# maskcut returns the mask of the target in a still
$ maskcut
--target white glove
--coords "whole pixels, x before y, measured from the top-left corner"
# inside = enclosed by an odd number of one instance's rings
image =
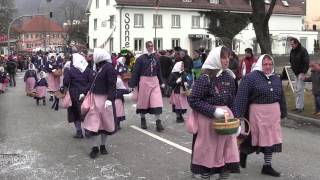
[[[79,95],[79,100],[82,100],[85,96],[83,93]]]
[[[182,78],[180,76],[176,81],[176,83],[180,83],[182,80]]]
[[[161,88],[165,88],[165,84],[161,84]]]
[[[112,102],[110,100],[106,100],[105,103],[105,108],[109,108],[108,107],[112,106]]]
[[[227,111],[221,108],[216,108],[215,113],[214,111],[214,116],[217,118],[223,118],[225,113],[227,113]]]
[[[187,87],[190,85],[186,82],[184,82],[184,86]]]
[[[135,91],[134,90],[134,88],[128,88],[129,92]]]

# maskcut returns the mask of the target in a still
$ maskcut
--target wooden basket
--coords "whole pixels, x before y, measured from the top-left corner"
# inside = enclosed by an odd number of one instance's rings
[[[131,79],[132,75],[132,73],[131,72],[128,72],[121,74],[122,81],[123,80],[125,81]]]
[[[54,76],[58,77],[61,76],[62,76],[63,72],[62,73],[62,69],[57,69],[56,71],[52,72]]]
[[[217,134],[222,135],[229,135],[236,134],[240,125],[240,120],[235,118],[229,119],[228,118],[228,113],[225,113],[225,118],[220,120],[219,119],[214,121],[213,122],[213,128]]]

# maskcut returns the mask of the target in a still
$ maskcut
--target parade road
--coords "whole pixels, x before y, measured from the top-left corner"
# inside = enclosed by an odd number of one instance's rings
[[[139,116],[135,114],[135,106],[128,96],[126,99],[126,111],[127,119],[122,125],[122,129],[112,136],[108,136],[107,143],[108,155],[100,155],[94,160],[89,158],[90,147],[87,139],[73,139],[74,129],[73,124],[67,123],[67,114],[65,109],[55,111],[50,108],[52,102],[47,101],[47,106],[41,105],[37,106],[35,100],[26,96],[24,91],[23,74],[19,73],[17,79],[17,87],[8,89],[6,93],[0,95],[0,179],[15,180],[28,179],[32,180],[43,179],[87,179],[91,180],[113,179],[120,180],[125,179],[140,180],[184,180],[193,179],[189,169],[190,165],[192,135],[186,132],[184,125],[175,123],[175,115],[171,111],[168,98],[164,98],[165,108],[161,118],[164,122],[165,129],[162,134],[155,131],[155,122],[153,116],[147,116],[148,124],[148,130],[141,130]],[[241,174],[234,174],[230,179],[249,180],[267,180],[271,179],[292,180],[315,180],[320,179],[319,171],[320,163],[320,129],[311,125],[307,125],[290,123],[291,120],[286,120],[288,125],[283,127],[284,142],[283,147],[283,152],[273,156],[273,167],[282,173],[281,177],[277,178],[261,175],[261,170],[263,162],[263,154],[249,156],[246,170],[241,168]]]

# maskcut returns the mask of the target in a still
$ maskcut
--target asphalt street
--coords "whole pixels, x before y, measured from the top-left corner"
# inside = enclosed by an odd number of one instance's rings
[[[97,159],[93,160],[88,157],[90,149],[87,139],[80,140],[72,138],[74,131],[73,125],[66,122],[66,110],[53,111],[50,107],[51,102],[44,106],[37,106],[35,100],[24,95],[23,73],[19,73],[17,77],[17,88],[11,88],[4,94],[0,94],[0,179],[13,180],[28,179],[32,180],[43,179],[83,179],[98,180],[102,179],[131,180],[184,180],[193,179],[189,170],[190,162],[190,152],[192,136],[185,131],[184,125],[175,123],[175,116],[172,112],[167,98],[164,99],[165,105],[164,112],[161,117],[166,128],[163,133],[156,133],[155,128],[155,122],[153,116],[147,116],[148,122],[148,128],[145,132],[139,128],[139,116],[135,114],[135,107],[129,97],[126,98],[126,111],[127,119],[122,125],[122,130],[112,136],[108,137],[107,143],[108,155],[100,155]],[[320,154],[320,129],[311,125],[298,125],[290,120],[286,120],[283,130],[284,140],[282,153],[275,154],[273,160],[273,167],[282,172],[282,177],[274,178],[260,174],[263,162],[263,154],[249,156],[247,169],[241,169],[241,174],[232,175],[231,179],[246,180],[267,180],[271,179],[288,180],[319,180]],[[215,175],[210,179],[216,179]]]

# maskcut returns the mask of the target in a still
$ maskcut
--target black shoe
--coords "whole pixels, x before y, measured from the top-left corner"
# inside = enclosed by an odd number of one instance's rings
[[[93,147],[91,151],[89,156],[90,156],[91,159],[95,159],[98,155],[99,151],[99,148],[97,147]]]
[[[141,118],[141,128],[143,129],[147,129],[146,119],[145,118]]]
[[[181,116],[180,116],[176,118],[176,123],[183,123],[184,122],[184,118]]]
[[[161,123],[161,120],[156,120],[156,131],[160,132],[164,130],[164,128]]]
[[[243,153],[240,153],[240,165],[242,168],[246,168],[246,166],[247,154]]]
[[[273,169],[271,166],[272,165],[263,165],[263,167],[261,173],[267,175],[269,175],[275,177],[280,177],[281,174]]]
[[[105,145],[100,145],[100,153],[104,155],[108,154],[108,150],[107,152]]]
[[[82,139],[84,137],[82,133],[82,131],[77,131],[75,135],[73,137],[77,139]]]
[[[37,100],[36,103],[36,105],[39,105],[39,100]]]
[[[298,109],[294,112],[299,113],[303,112],[303,109]]]
[[[50,95],[50,97],[49,101],[53,101],[54,100],[52,95],[51,97]]]
[[[46,103],[46,100],[43,100],[43,104],[45,107]]]

